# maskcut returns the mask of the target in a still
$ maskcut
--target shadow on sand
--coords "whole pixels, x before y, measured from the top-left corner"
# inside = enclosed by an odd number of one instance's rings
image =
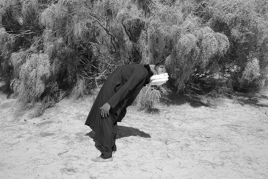
[[[202,107],[202,106],[209,107],[209,105],[208,105],[202,101],[202,99],[196,95],[186,95],[180,94],[173,92],[169,92],[168,94],[164,95],[161,99],[161,103],[162,103],[168,106],[173,105],[182,105],[187,103],[191,106],[195,108]]]
[[[12,94],[11,90],[8,88],[9,87],[5,85],[4,81],[1,80],[1,77],[0,80],[0,92],[6,95],[8,100],[8,97],[9,99]]]
[[[187,95],[181,94],[176,93],[174,90],[170,90],[167,94],[162,96],[161,100],[161,104],[162,103],[168,106],[173,105],[181,105],[186,104],[186,103],[195,108],[202,107],[202,106],[207,107],[212,107],[216,105],[217,105],[216,98],[215,99],[207,97],[204,95],[196,93],[192,93]],[[268,95],[264,95],[259,93],[249,93],[235,92],[230,98],[237,101],[239,104],[244,105],[249,105],[257,107],[268,107]]]
[[[148,134],[136,128],[123,126],[117,126],[117,134],[116,139],[125,138],[123,137],[137,136],[145,138],[150,138],[152,137]],[[95,133],[96,132],[92,131],[86,134],[86,136],[88,136],[93,139],[94,139]]]
[[[268,107],[268,96],[263,95],[259,95],[253,94],[255,95],[249,94],[237,93],[236,96],[236,101],[241,105],[249,105],[257,107]]]

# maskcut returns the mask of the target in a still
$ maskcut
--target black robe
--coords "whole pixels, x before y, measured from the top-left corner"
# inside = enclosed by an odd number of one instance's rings
[[[135,64],[126,65],[119,67],[109,76],[99,92],[85,123],[88,126],[94,131],[98,128],[99,121],[101,118],[101,113],[100,108],[106,103],[110,104],[111,108],[109,112],[114,114],[117,118],[117,122],[121,122],[124,117],[126,113],[126,108],[131,105],[143,87],[150,82],[150,78],[153,74],[150,69],[149,65]]]

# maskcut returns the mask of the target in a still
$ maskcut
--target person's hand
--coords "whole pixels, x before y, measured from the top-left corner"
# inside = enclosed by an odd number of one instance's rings
[[[109,116],[109,111],[111,107],[110,106],[108,103],[106,103],[100,108],[101,110],[101,116],[106,118],[107,117]]]

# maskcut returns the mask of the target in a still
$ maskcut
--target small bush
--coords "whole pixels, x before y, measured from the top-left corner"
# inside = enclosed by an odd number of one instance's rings
[[[260,68],[258,59],[254,58],[252,59],[250,59],[247,64],[242,74],[242,79],[251,82],[256,79],[259,78],[261,74],[260,73]]]
[[[151,86],[152,85],[147,85],[141,90],[134,103],[137,106],[138,110],[149,110],[153,108],[154,108],[155,104],[159,102],[161,97],[161,91],[155,87]]]
[[[26,63],[22,65],[19,77],[20,81],[19,93],[19,97],[21,101],[28,102],[37,101],[41,96],[45,90],[46,86],[46,83],[51,74],[50,69],[50,64],[49,60],[48,55],[44,54],[33,54],[26,59]]]
[[[85,80],[83,79],[78,79],[76,84],[72,91],[72,94],[76,99],[84,97],[87,93],[86,90]]]

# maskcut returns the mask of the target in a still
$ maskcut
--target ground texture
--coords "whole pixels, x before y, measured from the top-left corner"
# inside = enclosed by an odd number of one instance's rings
[[[268,179],[268,94],[264,92],[256,97],[250,99],[242,97],[234,99],[219,99],[216,106],[197,105],[178,98],[156,106],[161,111],[157,114],[153,114],[137,111],[135,107],[128,108],[128,112],[122,123],[119,123],[119,127],[117,143],[118,150],[113,157],[113,162],[107,163],[95,163],[90,160],[101,154],[94,148],[94,143],[90,135],[91,129],[84,124],[94,98],[89,97],[82,100],[65,99],[46,111],[41,117],[29,118],[31,110],[24,110],[15,99],[7,99],[5,94],[0,94],[0,179],[55,179],[59,178],[74,179],[88,179],[92,178],[101,179],[166,179]]]

